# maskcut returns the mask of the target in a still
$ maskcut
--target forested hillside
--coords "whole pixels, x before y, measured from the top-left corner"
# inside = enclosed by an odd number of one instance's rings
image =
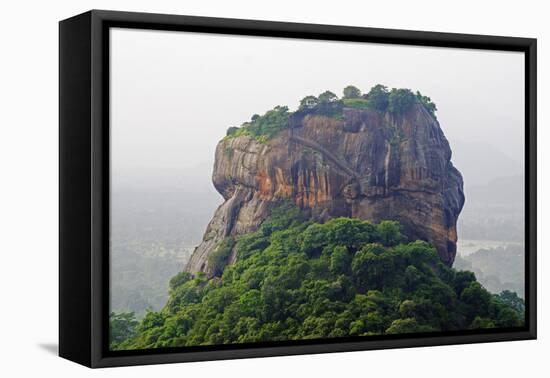
[[[287,203],[275,210],[256,232],[225,240],[211,257],[218,276],[208,280],[204,274],[197,274],[194,278],[187,272],[178,273],[170,282],[170,300],[161,312],[149,312],[139,324],[128,314],[112,314],[112,349],[130,349],[324,338],[441,331],[465,329],[521,326],[523,317],[522,300],[510,292],[503,296],[493,295],[482,287],[471,272],[457,271],[444,265],[431,245],[422,241],[405,242],[397,222],[385,221],[376,225],[358,219],[336,218],[321,224],[306,220],[298,209]],[[234,265],[226,265],[229,252],[235,247],[239,258]]]

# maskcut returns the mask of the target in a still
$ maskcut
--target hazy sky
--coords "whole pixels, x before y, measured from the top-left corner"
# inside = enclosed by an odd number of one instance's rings
[[[330,90],[340,95],[345,85],[352,84],[365,91],[378,83],[391,87],[400,87],[418,90],[431,97],[438,107],[437,116],[453,150],[453,162],[463,173],[466,184],[508,173],[520,173],[523,159],[524,92],[523,53],[319,41],[120,29],[112,29],[111,35],[111,120],[113,189],[142,185],[174,176],[172,172],[180,172],[177,178],[182,186],[210,180],[215,147],[229,126],[238,126],[256,112],[260,114],[277,105],[287,105],[294,110],[302,97]]]

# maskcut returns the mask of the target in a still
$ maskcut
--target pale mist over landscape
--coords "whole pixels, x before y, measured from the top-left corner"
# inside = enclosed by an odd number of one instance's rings
[[[254,114],[261,114],[277,105],[287,105],[293,111],[305,94],[317,95],[328,89],[340,96],[345,85],[353,84],[365,92],[377,84],[421,91],[437,104],[437,118],[451,146],[453,163],[463,175],[466,201],[458,222],[458,251],[454,267],[473,271],[487,290],[497,293],[508,288],[523,297],[524,277],[524,108],[523,55],[519,53],[259,38],[219,36],[174,32],[144,31],[113,29],[111,36],[111,311],[134,311],[141,317],[147,308],[160,309],[168,299],[168,281],[182,270],[194,248],[201,240],[206,227],[222,198],[211,183],[215,147],[230,126],[239,126]]]

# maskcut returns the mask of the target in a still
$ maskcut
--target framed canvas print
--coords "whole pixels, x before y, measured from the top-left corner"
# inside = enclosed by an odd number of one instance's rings
[[[534,39],[103,11],[92,11],[60,22],[60,356],[91,367],[145,364],[529,339],[536,338],[536,43]]]

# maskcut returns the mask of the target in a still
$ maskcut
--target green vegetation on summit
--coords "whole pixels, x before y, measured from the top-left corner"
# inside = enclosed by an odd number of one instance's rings
[[[254,114],[250,121],[244,123],[239,127],[230,127],[227,131],[226,138],[232,138],[244,135],[253,137],[260,142],[264,143],[274,137],[282,130],[290,127],[292,117],[313,114],[322,115],[338,119],[343,119],[343,108],[352,108],[378,111],[383,113],[388,112],[394,116],[403,114],[409,110],[412,105],[418,103],[424,106],[428,112],[434,116],[437,108],[430,98],[418,92],[414,93],[409,89],[400,89],[394,88],[390,90],[385,86],[377,84],[367,93],[363,95],[357,87],[350,85],[343,89],[343,96],[340,100],[337,95],[330,91],[326,91],[317,96],[309,95],[301,99],[297,112],[290,112],[288,106],[278,106],[262,115]]]

